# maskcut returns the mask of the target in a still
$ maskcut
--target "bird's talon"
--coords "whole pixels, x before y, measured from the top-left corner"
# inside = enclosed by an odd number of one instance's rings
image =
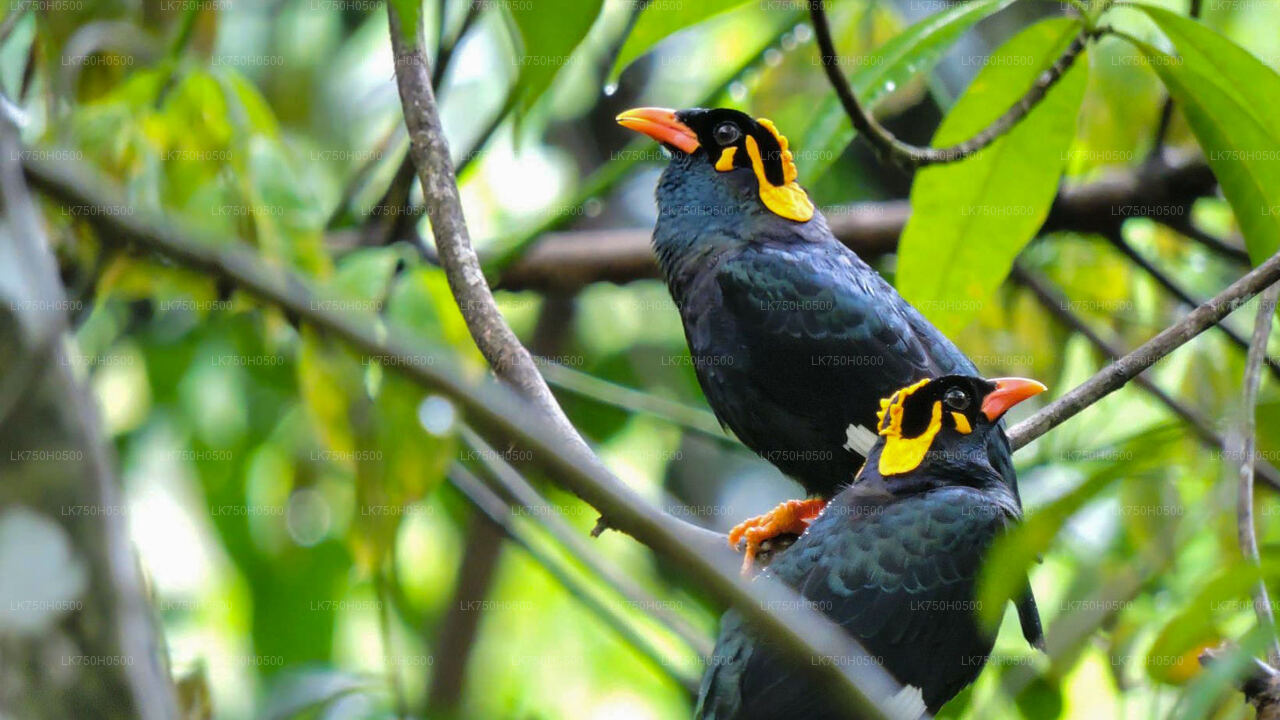
[[[792,534],[801,535],[825,507],[826,501],[819,499],[785,501],[766,514],[748,519],[735,526],[728,535],[730,546],[736,549],[745,538],[746,544],[742,569],[742,574],[747,575],[750,571],[760,546],[765,541],[781,535]]]

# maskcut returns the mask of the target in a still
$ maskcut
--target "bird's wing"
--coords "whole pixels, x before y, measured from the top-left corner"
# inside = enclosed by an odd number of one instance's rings
[[[977,374],[972,362],[875,272],[846,247],[833,243],[753,244],[722,260],[715,276],[726,308],[735,320],[743,346],[761,350],[751,358],[750,370],[777,398],[805,398],[807,402],[781,401],[783,405],[862,411],[835,429],[864,456],[866,440],[873,439],[874,413],[881,398],[917,379],[951,373]],[[846,426],[855,419],[864,431]],[[826,424],[834,418],[822,417],[811,419]]]

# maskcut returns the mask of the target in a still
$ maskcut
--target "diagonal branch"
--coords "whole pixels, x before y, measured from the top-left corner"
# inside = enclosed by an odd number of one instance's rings
[[[626,618],[614,608],[603,602],[582,582],[559,563],[544,552],[528,537],[527,533],[510,519],[510,507],[470,471],[456,463],[448,472],[448,479],[483,515],[485,520],[505,534],[588,610],[642,655],[658,670],[668,675],[692,694],[697,694],[699,679],[679,672],[668,663],[663,653]]]
[[[381,325],[376,318],[363,313],[335,313],[331,301],[316,296],[307,280],[292,272],[265,264],[241,243],[202,243],[177,230],[133,215],[118,213],[120,192],[106,179],[78,180],[66,170],[67,164],[26,157],[23,163],[31,183],[66,205],[88,210],[87,219],[104,235],[134,244],[215,280],[222,280],[350,345],[356,351],[457,404],[473,425],[525,447],[556,481],[610,519],[611,525],[654,550],[709,592],[717,601],[737,607],[762,636],[811,674],[812,679],[864,717],[879,720],[888,717],[879,704],[901,691],[897,683],[841,628],[783,584],[765,575],[749,581],[738,575],[739,557],[724,544],[722,536],[663,513],[621,482],[590,451],[575,443],[566,445],[560,432],[548,424],[545,412],[505,384],[470,382],[452,360],[452,352],[413,340],[414,333]]]
[[[1119,232],[1106,234],[1107,239],[1129,259],[1186,306],[1194,308],[1202,302],[1195,298],[1172,278],[1163,272],[1125,240]],[[1249,347],[1249,341],[1234,329],[1225,323],[1221,323],[1216,326],[1236,346],[1246,351]],[[1280,379],[1280,361],[1267,355],[1263,360],[1276,379]]]
[[[1280,280],[1280,252],[1195,309],[1179,322],[1161,332],[1145,344],[1117,360],[1031,417],[1012,428],[1008,434],[1014,449],[1020,448],[1125,384],[1182,345],[1225,317],[1262,290]]]
[[[397,81],[410,140],[410,152],[424,190],[425,202],[441,263],[450,287],[476,344],[498,377],[529,399],[544,413],[561,441],[587,451],[586,444],[569,421],[534,364],[531,355],[515,335],[498,309],[471,243],[461,206],[452,160],[437,111],[430,79],[430,68],[422,42],[421,18],[417,18],[418,26],[407,33],[393,4],[387,4]]]
[[[1080,334],[1093,346],[1114,360],[1124,356],[1123,350],[1097,333],[1076,314],[1070,310],[1067,299],[1050,286],[1042,276],[1016,264],[1011,273],[1011,279],[1031,291],[1043,307],[1068,328]],[[1172,412],[1186,422],[1205,445],[1216,449],[1220,452],[1226,450],[1226,440],[1214,427],[1212,422],[1199,412],[1169,394],[1144,375],[1138,375],[1133,382],[1167,406]],[[1273,488],[1280,490],[1280,471],[1264,459],[1255,458],[1256,473]]]
[[[1025,118],[1063,76],[1084,49],[1088,41],[1097,36],[1097,31],[1083,29],[1050,68],[1039,75],[1026,93],[995,121],[966,141],[944,148],[914,146],[898,139],[861,106],[847,80],[841,72],[825,9],[823,0],[810,0],[809,6],[824,71],[858,134],[869,142],[880,157],[905,169],[962,160],[987,147]]]
[[[1253,505],[1254,463],[1252,459],[1256,453],[1256,408],[1261,377],[1261,364],[1266,351],[1280,290],[1280,285],[1273,285],[1262,295],[1249,348],[1245,371],[1243,395],[1243,413],[1236,443],[1239,455],[1227,455],[1238,459],[1237,534],[1241,552],[1248,564],[1259,568],[1261,564],[1254,523]],[[1268,632],[1268,659],[1271,666],[1280,665],[1280,642],[1275,635],[1275,620],[1265,582],[1259,578],[1253,589],[1253,606],[1260,626]]]
[[[522,506],[534,517],[541,519],[546,530],[586,567],[612,587],[634,607],[651,611],[655,619],[684,641],[702,657],[710,656],[713,649],[705,633],[695,629],[684,617],[665,609],[664,604],[628,576],[609,565],[581,535],[550,508],[545,499],[491,446],[473,430],[464,424],[460,430],[464,442],[473,449],[495,482],[514,505]]]

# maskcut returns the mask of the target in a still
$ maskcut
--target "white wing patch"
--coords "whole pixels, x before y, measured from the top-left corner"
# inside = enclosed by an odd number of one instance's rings
[[[863,425],[851,424],[846,428],[846,442],[843,447],[865,457],[868,455],[870,450],[877,440],[877,435]]]
[[[911,685],[905,685],[891,698],[885,703],[884,707],[889,717],[904,720],[917,720],[927,712],[927,707],[923,700],[921,688]]]

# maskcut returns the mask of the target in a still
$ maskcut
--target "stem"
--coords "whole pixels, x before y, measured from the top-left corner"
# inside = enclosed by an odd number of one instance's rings
[[[1149,341],[1111,364],[1031,417],[1010,429],[1009,437],[1012,447],[1018,449],[1125,384],[1177,348],[1222,319],[1256,294],[1280,279],[1280,252],[1192,311],[1181,321],[1159,333]]]
[[[1253,516],[1254,457],[1256,448],[1256,408],[1261,380],[1261,367],[1276,309],[1277,299],[1280,295],[1280,285],[1273,285],[1262,295],[1249,348],[1245,370],[1243,394],[1243,411],[1239,432],[1239,453],[1237,508],[1237,534],[1241,552],[1247,562],[1256,568],[1261,567]],[[1280,642],[1275,635],[1275,620],[1264,579],[1259,579],[1252,592],[1254,608],[1259,624],[1269,630],[1268,659],[1272,667],[1280,665]]]
[[[1071,66],[1090,40],[1097,36],[1098,32],[1085,28],[1050,68],[1039,75],[1026,93],[995,121],[966,141],[944,148],[915,146],[899,140],[860,105],[848,81],[840,70],[836,51],[822,0],[810,0],[809,6],[824,71],[857,132],[870,143],[880,157],[904,169],[960,161],[980,151],[1008,132],[1040,102]]]

